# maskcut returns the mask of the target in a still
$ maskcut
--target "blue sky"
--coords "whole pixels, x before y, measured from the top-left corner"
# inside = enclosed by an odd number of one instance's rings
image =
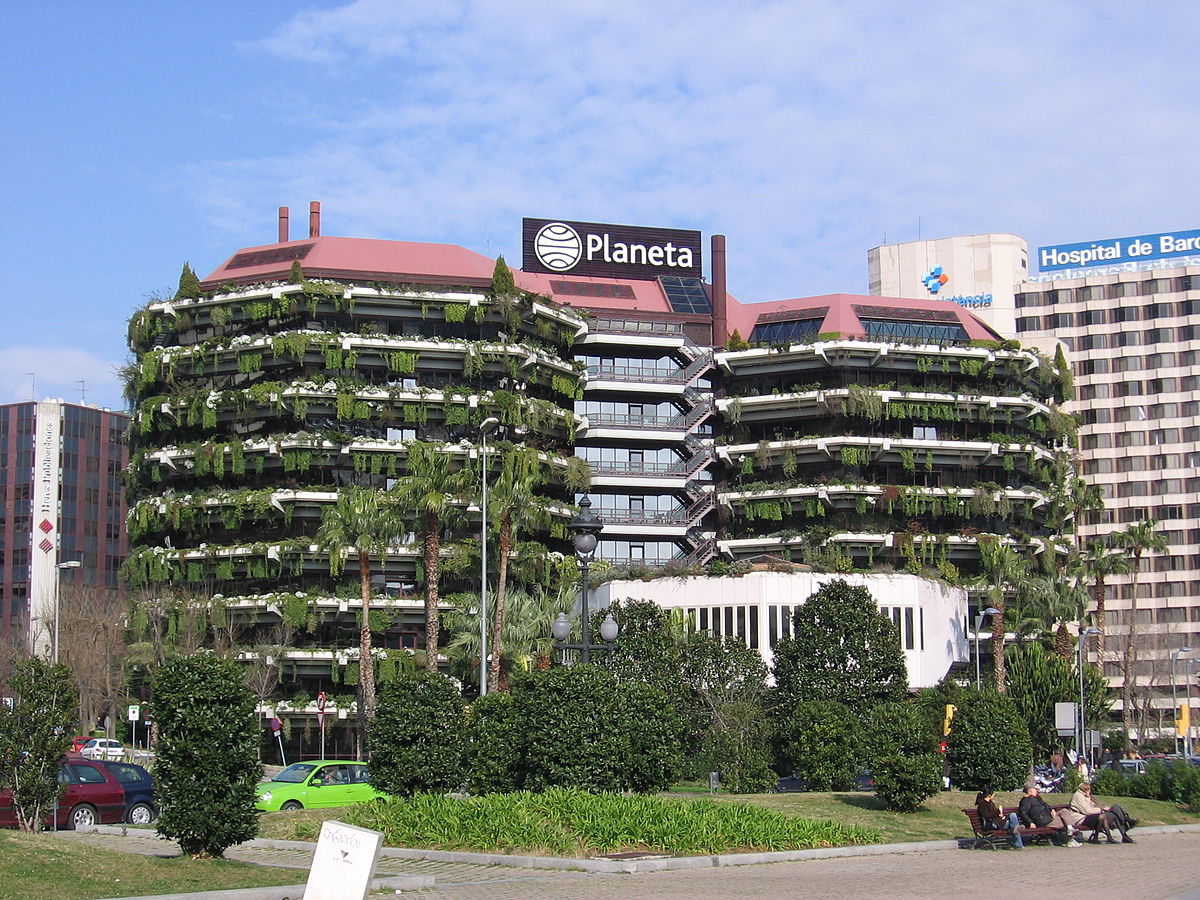
[[[1194,2],[927,2],[534,2],[280,2],[40,2],[8,5],[5,18],[0,237],[0,402],[53,395],[102,404],[122,406],[114,369],[126,360],[125,321],[149,294],[172,288],[186,259],[204,276],[238,248],[274,241],[277,206],[291,206],[294,236],[305,227],[308,200],[321,200],[323,234],[456,243],[519,264],[520,218],[532,216],[690,228],[728,235],[730,289],[745,302],[866,289],[866,251],[885,242],[992,231],[1021,233],[1034,246],[1200,227],[1195,161],[1200,105],[1195,101],[1197,6]]]

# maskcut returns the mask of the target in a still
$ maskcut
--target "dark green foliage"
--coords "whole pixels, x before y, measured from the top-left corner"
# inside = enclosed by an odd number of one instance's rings
[[[464,778],[463,762],[466,745],[466,723],[465,706],[456,686],[446,676],[422,671],[401,673],[381,691],[375,715],[369,726],[370,768],[372,784],[389,795],[408,796],[421,792],[442,792],[460,789]]]
[[[865,723],[864,743],[868,763],[873,767],[877,758],[893,753],[898,753],[905,756],[936,751],[941,734],[941,720],[935,727],[919,706],[912,702],[891,702],[874,707]]]
[[[512,272],[507,265],[502,254],[497,258],[494,268],[491,287],[493,297],[506,297],[515,294],[517,290]]]
[[[468,712],[466,769],[468,773],[468,789],[472,795],[510,792],[518,789],[518,782],[522,769],[523,728],[511,693],[493,693],[479,698],[472,703]]]
[[[919,808],[922,802],[940,791],[942,786],[942,756],[935,751],[906,756],[896,753],[879,757],[875,760],[872,770],[874,777],[876,794],[889,809],[902,812],[911,812]]]
[[[1100,796],[1129,796],[1129,787],[1128,783],[1130,779],[1121,772],[1107,767],[1102,767],[1092,775],[1093,793]]]
[[[771,725],[763,706],[766,689],[766,669],[759,654],[737,639],[716,637],[707,631],[689,635],[682,657],[687,735],[698,742],[691,766],[694,775],[718,770],[724,787],[736,793],[762,791],[776,783],[771,768],[770,739]]]
[[[1036,758],[1045,758],[1053,750],[1063,745],[1054,728],[1054,704],[1058,702],[1079,702],[1078,672],[1074,666],[1041,644],[1020,641],[1006,650],[1006,675],[1007,693],[1027,725]],[[1085,666],[1085,683],[1088,699],[1086,711],[1089,724],[1107,719],[1110,691],[1102,674],[1094,666]]]
[[[245,684],[243,669],[236,663],[203,650],[190,657],[169,658],[153,675],[152,701],[159,732],[155,772],[158,799],[163,811],[156,830],[161,836],[178,841],[183,852],[196,857],[221,856],[225,848],[257,836],[256,787],[263,773],[258,756],[258,728],[255,697]]]
[[[60,762],[69,746],[78,708],[78,698],[71,672],[66,666],[49,664],[37,658],[30,658],[17,664],[7,684],[15,699],[13,709],[0,703],[0,790],[13,791],[12,803],[21,831],[37,831],[60,791],[58,776]]]
[[[1148,763],[1144,774],[1130,776],[1121,771],[1105,767],[1098,770],[1092,778],[1095,795],[1116,797],[1127,796],[1171,802],[1184,805],[1192,812],[1200,812],[1200,769],[1182,762],[1175,762],[1168,766],[1158,761]]]
[[[202,295],[200,281],[188,262],[184,262],[174,299],[197,299]]]
[[[305,284],[305,278],[299,257],[293,260],[289,273],[288,283],[293,284]]]
[[[1070,365],[1067,361],[1061,344],[1057,344],[1054,362],[1055,375],[1054,390],[1054,399],[1061,404],[1074,399],[1074,381]]]
[[[943,725],[946,705],[957,706],[967,690],[947,675],[935,687],[919,690],[913,698],[913,702],[922,715],[931,734],[940,741],[943,736]]]
[[[771,725],[767,715],[760,703],[736,700],[723,704],[715,713],[708,731],[703,735],[695,767],[699,773],[715,771],[719,773],[722,788],[734,793],[758,793],[766,791],[777,783],[776,773],[772,770],[770,749]]]
[[[798,703],[778,724],[778,757],[781,771],[793,773],[807,782],[810,790],[823,791],[853,789],[855,775],[863,762],[862,733],[859,721],[850,707],[834,701],[809,701]]]
[[[823,586],[794,612],[793,636],[780,641],[775,652],[776,701],[781,709],[788,709],[805,700],[829,700],[846,704],[861,714],[877,703],[905,699],[907,695],[907,673],[898,632],[893,622],[879,611],[875,601],[866,587],[853,587],[843,580],[835,580]]]
[[[1157,761],[1153,761],[1147,764],[1144,774],[1129,778],[1128,792],[1130,796],[1156,800],[1173,800],[1172,780],[1172,772],[1166,765]]]
[[[682,645],[671,634],[671,615],[649,600],[625,600],[612,603],[606,611],[593,614],[592,628],[593,640],[598,639],[600,623],[608,612],[612,613],[620,629],[613,653],[605,655],[598,663],[615,674],[620,681],[648,683],[661,689],[676,702],[683,696],[682,666],[683,662]]]
[[[735,328],[729,336],[727,340],[726,349],[733,352],[745,350],[750,348],[750,344],[742,337],[739,330]]]
[[[514,680],[512,691],[524,729],[524,771],[520,781],[526,789],[541,790],[554,786],[570,786],[589,791],[622,790],[652,791],[666,788],[677,775],[682,765],[678,716],[661,690],[651,685],[619,682],[614,675],[595,666],[580,665],[527,674]]]
[[[965,691],[960,699],[949,739],[948,758],[954,784],[960,789],[974,792],[988,785],[1000,791],[1015,790],[1021,786],[1029,773],[1032,757],[1032,749],[1027,726],[1010,698],[990,689],[981,691]]]

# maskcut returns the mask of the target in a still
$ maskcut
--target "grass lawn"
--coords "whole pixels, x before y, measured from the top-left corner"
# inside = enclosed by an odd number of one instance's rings
[[[974,792],[943,791],[928,800],[919,812],[908,814],[887,811],[872,792],[823,792],[741,795],[718,793],[710,799],[751,804],[807,819],[830,820],[846,825],[855,825],[880,831],[884,843],[951,839],[970,835],[970,827],[961,810],[973,806]],[[319,823],[327,819],[345,819],[346,808],[267,813],[260,816],[260,836],[266,838],[311,840],[311,835],[319,831]],[[1200,823],[1200,816],[1188,813],[1171,803],[1123,797],[1114,799],[1143,825]],[[1016,806],[1020,796],[1019,792],[997,794],[997,801],[1006,806]],[[677,799],[710,798],[708,793],[673,792],[669,795]],[[1044,798],[1052,805],[1068,803],[1070,795],[1044,794]]]
[[[13,900],[35,897],[39,900],[83,900],[93,898],[220,890],[303,883],[308,875],[300,870],[256,866],[224,860],[197,861],[186,857],[166,859],[102,849],[48,835],[32,835],[0,829],[0,900]]]

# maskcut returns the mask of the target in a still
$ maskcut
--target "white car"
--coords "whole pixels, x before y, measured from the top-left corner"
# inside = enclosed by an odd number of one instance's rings
[[[100,738],[94,738],[86,743],[80,752],[84,758],[96,760],[120,760],[124,758],[126,750],[120,742],[114,739]]]

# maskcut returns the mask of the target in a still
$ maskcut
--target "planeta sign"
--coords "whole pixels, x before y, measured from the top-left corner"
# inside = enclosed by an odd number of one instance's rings
[[[646,279],[664,275],[701,277],[701,232],[695,231],[568,221],[524,218],[523,223],[523,267],[525,271],[551,274]]]

